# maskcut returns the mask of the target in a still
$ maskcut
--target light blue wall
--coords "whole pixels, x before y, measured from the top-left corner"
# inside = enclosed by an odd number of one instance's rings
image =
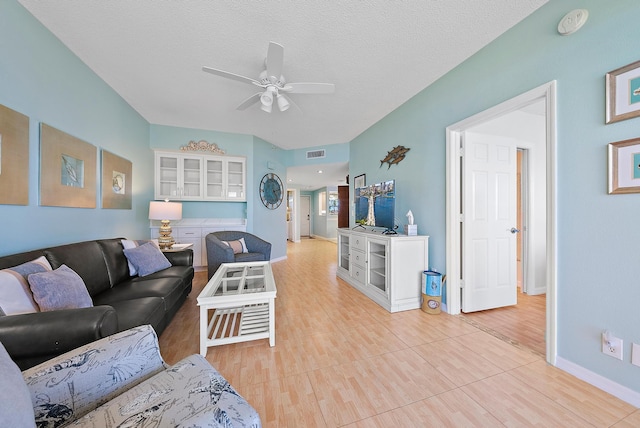
[[[0,103],[30,117],[29,150],[29,204],[25,206],[0,205],[0,222],[3,232],[0,255],[88,239],[122,236],[136,238],[148,236],[148,202],[153,196],[153,171],[152,152],[149,148],[149,124],[106,84],[100,79],[21,6],[16,1],[0,1]],[[39,122],[45,123],[96,146],[96,151],[102,148],[131,161],[133,165],[133,208],[129,210],[100,209],[100,194],[96,196],[97,209],[39,207]]]
[[[254,182],[253,171],[251,164],[253,157],[253,136],[246,135],[196,129],[156,125],[150,125],[150,145],[152,149],[159,149],[176,151],[191,141],[196,141],[204,140],[210,143],[215,143],[230,156],[243,156],[247,158],[247,181],[249,190]],[[183,218],[247,218],[247,202],[193,202],[183,201]]]
[[[252,232],[272,244],[272,259],[280,259],[286,257],[287,241],[286,206],[286,195],[283,195],[283,201],[277,209],[272,210],[265,207],[261,201],[258,189],[260,181],[266,173],[273,173],[279,176],[284,187],[286,187],[286,168],[282,161],[283,157],[283,151],[259,138],[254,137],[253,166],[252,194],[248,194],[248,210],[253,226]]]
[[[630,342],[640,343],[638,307],[640,303],[640,261],[638,247],[640,240],[640,194],[607,195],[607,143],[640,137],[640,118],[605,125],[605,73],[640,59],[637,47],[640,37],[640,3],[635,0],[600,1],[596,0],[563,0],[550,2],[520,24],[352,141],[350,156],[350,176],[366,173],[368,183],[395,178],[397,185],[397,216],[406,223],[405,212],[412,209],[419,233],[430,235],[430,256],[432,266],[445,267],[445,127],[552,80],[558,81],[557,133],[558,351],[560,357],[640,393],[640,370],[630,364]],[[559,19],[575,7],[589,9],[589,21],[578,33],[561,37],[556,30]],[[623,363],[600,353],[600,333],[606,328],[625,341]],[[397,144],[412,148],[405,160],[397,166],[379,168],[379,160]]]

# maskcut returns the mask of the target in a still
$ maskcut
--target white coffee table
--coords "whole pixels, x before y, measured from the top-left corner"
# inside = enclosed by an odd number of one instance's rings
[[[233,263],[223,263],[196,299],[200,308],[200,353],[206,357],[207,347],[267,338],[271,347],[275,345],[275,308],[276,288],[270,262],[266,261]]]

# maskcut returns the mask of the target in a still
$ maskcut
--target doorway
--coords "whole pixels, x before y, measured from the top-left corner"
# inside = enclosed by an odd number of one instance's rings
[[[535,150],[535,146],[527,143],[517,143],[522,148],[527,149],[530,153],[528,165],[532,164],[531,160],[535,159],[535,171],[532,167],[527,176],[532,179],[543,180],[542,185],[530,182],[532,191],[525,195],[523,209],[528,211],[528,224],[522,225],[525,231],[523,245],[523,284],[528,294],[539,294],[546,291],[545,317],[546,335],[546,359],[550,364],[555,365],[556,351],[556,279],[555,232],[556,217],[555,208],[555,137],[556,133],[555,108],[556,86],[555,82],[550,82],[483,112],[447,127],[447,249],[447,266],[446,311],[452,314],[460,314],[462,306],[461,300],[467,286],[473,278],[465,277],[464,264],[465,251],[463,234],[465,213],[463,213],[463,192],[464,184],[462,180],[464,169],[462,142],[465,132],[484,132],[486,128],[500,119],[516,112],[524,112],[528,109],[542,106],[543,138],[543,150]],[[543,235],[542,246],[535,238]],[[534,200],[538,203],[534,205],[530,202]]]

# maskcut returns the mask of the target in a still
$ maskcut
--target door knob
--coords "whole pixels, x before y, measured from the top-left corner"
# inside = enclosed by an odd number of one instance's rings
[[[510,230],[511,233],[514,234],[519,233],[520,231],[520,230],[514,227],[513,226]]]

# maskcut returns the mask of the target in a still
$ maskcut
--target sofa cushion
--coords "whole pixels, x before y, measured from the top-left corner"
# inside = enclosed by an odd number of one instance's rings
[[[55,269],[64,264],[80,275],[86,285],[90,295],[93,296],[111,287],[110,279],[102,250],[97,241],[86,241],[82,242],[48,248],[44,250],[45,254],[51,265]]]
[[[96,304],[104,304],[109,305],[114,302],[145,297],[159,297],[165,300],[165,309],[172,307],[180,298],[185,288],[185,284],[181,278],[175,277],[160,277],[145,279],[147,277],[137,278],[119,284],[107,291],[94,297]]]
[[[121,242],[124,249],[129,249],[138,247],[146,243],[151,242],[159,248],[157,240],[130,240],[122,239]],[[132,261],[127,260],[129,269],[129,275],[133,277],[134,276],[138,275],[137,268],[130,262]]]
[[[159,297],[144,297],[140,298],[113,302],[109,305],[116,311],[118,320],[118,330],[121,331],[134,327],[147,324],[151,325],[158,334],[165,328],[165,323],[164,318],[166,313],[164,300]]]
[[[52,271],[32,274],[28,276],[29,285],[33,293],[34,300],[36,301],[41,311],[50,311],[62,309],[70,309],[92,307],[93,304],[86,287],[81,277],[74,271],[65,265],[63,265]]]
[[[129,272],[128,263],[123,251],[123,247],[121,242],[123,238],[111,238],[97,241],[102,251],[104,260],[106,265],[109,278],[110,287],[115,285],[130,278]]]
[[[133,264],[137,271],[139,276],[145,276],[165,269],[171,266],[171,264],[158,248],[153,243],[149,242],[138,247],[124,249],[124,253],[130,263]]]
[[[79,418],[97,407],[164,369],[164,363],[160,355],[155,331],[148,326],[141,326],[132,330],[110,336],[83,346],[23,372],[24,381],[29,389],[36,420],[38,427],[61,426],[66,422]]]
[[[6,269],[0,270],[0,315],[13,315],[17,314],[38,312],[39,308],[33,297],[27,278],[29,274],[42,272],[51,271],[51,266],[44,256],[26,263]]]
[[[192,355],[121,394],[76,422],[76,426],[95,426],[94,421],[109,421],[112,426],[136,426],[143,420],[154,426],[170,421],[171,426],[244,427],[261,427],[261,422],[258,414],[251,406],[201,355]]]
[[[0,343],[0,383],[0,427],[35,427],[34,411],[29,390],[18,367],[12,360],[2,344]]]
[[[251,253],[245,253],[237,254],[235,257],[235,262],[239,262],[260,261],[264,261],[264,255],[261,253],[249,252]]]

